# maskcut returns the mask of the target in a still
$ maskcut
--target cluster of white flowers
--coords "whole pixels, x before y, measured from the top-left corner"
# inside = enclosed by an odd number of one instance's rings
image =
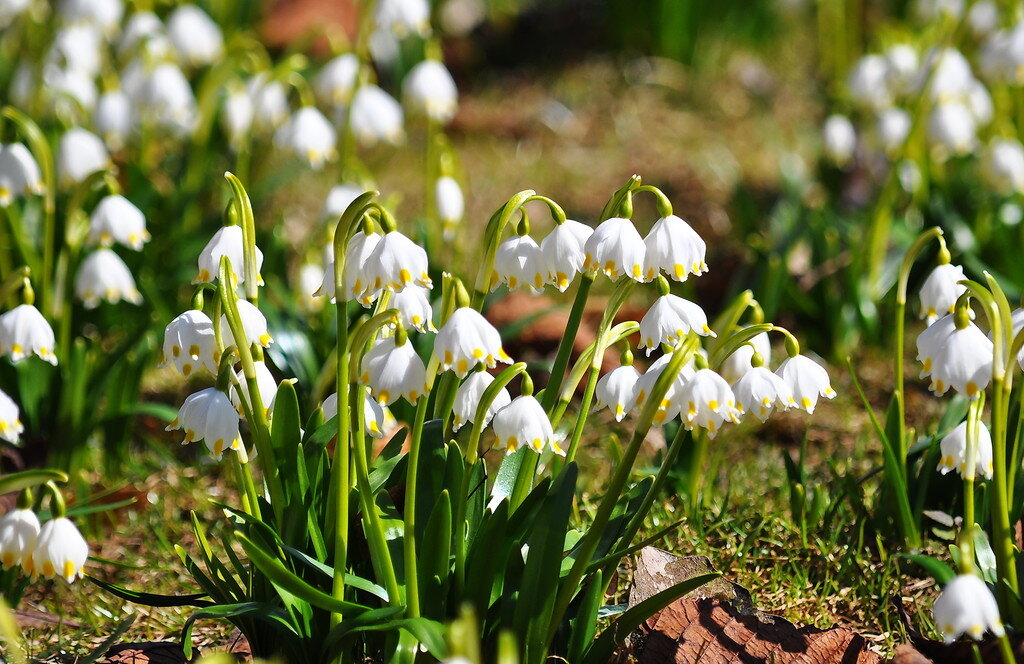
[[[976,42],[962,52],[952,47],[923,48],[907,42],[892,43],[881,52],[864,55],[848,73],[847,92],[858,118],[857,129],[849,117],[837,114],[828,117],[822,128],[823,153],[837,166],[847,166],[859,153],[868,161],[880,154],[893,160],[904,156],[902,147],[910,134],[915,109],[924,108],[928,116],[921,119],[933,158],[941,161],[955,156],[976,155],[981,178],[989,189],[1002,196],[1024,192],[1024,148],[1016,137],[987,130],[996,115],[991,90],[1000,85],[1020,85],[1024,80],[1024,17],[1010,16],[1016,23],[1000,30],[996,27],[1005,24],[1000,6],[991,0],[973,3],[964,21],[971,27],[969,38]],[[945,12],[926,11],[921,18],[939,22],[946,13],[961,21],[965,2]]]
[[[88,545],[72,521],[65,517],[54,518],[42,524],[32,509],[14,508],[0,518],[0,562],[5,570],[20,566],[26,574],[35,577],[60,577],[70,583],[80,577],[88,556]]]

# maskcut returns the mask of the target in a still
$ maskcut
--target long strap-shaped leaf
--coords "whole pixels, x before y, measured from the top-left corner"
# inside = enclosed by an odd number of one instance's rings
[[[172,607],[187,606],[206,607],[214,605],[205,593],[182,595],[166,595],[147,593],[135,591],[98,579],[90,575],[85,575],[85,578],[102,589],[122,599],[141,605],[155,607]]]
[[[182,648],[186,657],[191,659],[192,653],[191,633],[195,622],[200,619],[206,618],[223,619],[249,615],[255,615],[260,619],[279,624],[289,631],[294,634],[295,630],[288,620],[287,614],[279,607],[260,602],[244,602],[246,603],[226,604],[209,607],[193,613],[185,622],[182,633]]]

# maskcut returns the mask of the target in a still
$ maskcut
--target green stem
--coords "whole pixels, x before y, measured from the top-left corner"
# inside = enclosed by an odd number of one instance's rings
[[[566,326],[560,342],[547,386],[545,387],[542,404],[549,417],[553,412],[571,355],[576,336],[584,313],[590,290],[594,280],[594,276],[582,274]]]
[[[968,413],[966,432],[966,443],[964,467],[961,472],[964,486],[964,514],[959,543],[961,551],[961,574],[968,574],[973,573],[975,556],[973,539],[974,535],[975,513],[975,485],[980,421],[981,399],[971,402]]]
[[[1018,661],[1014,653],[1007,634],[1004,631],[997,639],[1001,656],[1004,664],[1014,664]]]
[[[703,468],[709,447],[709,437],[700,428],[693,434],[694,444],[694,454],[690,466],[687,486],[689,502],[690,517],[696,522],[699,516],[700,504],[700,494],[702,487],[704,472]]]
[[[426,418],[428,395],[422,395],[418,399],[409,441],[409,451],[407,455],[407,469],[405,493],[404,532],[404,557],[407,606],[407,616],[411,618],[419,617],[419,593],[416,542],[416,505],[419,462],[424,422]]]

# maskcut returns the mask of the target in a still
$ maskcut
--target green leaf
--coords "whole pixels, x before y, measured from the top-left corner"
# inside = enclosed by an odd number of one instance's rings
[[[354,616],[369,609],[365,606],[335,598],[312,586],[289,570],[278,560],[272,557],[243,534],[238,532],[237,536],[243,548],[255,566],[277,587],[321,609],[346,616]]]
[[[60,470],[44,469],[36,469],[12,473],[0,478],[0,495],[19,491],[51,481],[62,484],[68,481],[68,475]]]
[[[448,579],[451,568],[452,514],[451,502],[448,491],[444,489],[441,493],[427,522],[421,542],[421,553],[418,564],[421,593],[422,614],[441,618],[444,614],[446,594],[443,590],[444,583]]]
[[[604,664],[609,661],[616,648],[622,645],[626,637],[634,631],[645,620],[681,597],[720,576],[717,572],[691,578],[656,594],[626,611],[607,628],[601,634],[588,648],[580,664]]]
[[[90,575],[85,575],[86,579],[100,588],[119,598],[141,605],[153,607],[176,607],[185,606],[204,607],[211,606],[215,604],[209,600],[207,593],[202,593],[183,595],[166,595],[147,593],[135,591],[104,581]]]
[[[274,400],[273,415],[271,419],[271,441],[280,458],[290,459],[294,457],[296,447],[301,441],[301,424],[298,399],[294,386],[293,381],[285,380],[279,384],[276,396]]]
[[[491,502],[495,503],[512,495],[518,474],[526,455],[530,451],[525,447],[516,450],[513,454],[505,456],[500,465],[491,492]]]
[[[595,636],[598,619],[598,612],[601,606],[605,588],[603,573],[599,570],[589,578],[588,584],[571,625],[572,626],[566,658],[570,662],[581,662],[585,652],[592,642]]]
[[[298,634],[289,621],[286,613],[279,607],[261,602],[242,602],[244,603],[225,604],[213,606],[194,612],[186,621],[183,627],[181,640],[183,652],[187,658],[192,659],[192,649],[191,634],[194,624],[197,620],[206,618],[225,619],[241,616],[255,615],[264,622],[276,623],[284,627],[293,634]]]
[[[900,556],[915,563],[921,567],[940,584],[944,585],[954,578],[956,574],[950,566],[934,557],[923,554],[897,554]]]

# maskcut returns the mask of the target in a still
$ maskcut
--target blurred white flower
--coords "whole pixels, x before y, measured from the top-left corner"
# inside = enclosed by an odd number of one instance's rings
[[[119,89],[107,90],[99,96],[93,115],[93,121],[95,128],[110,150],[119,150],[124,146],[134,126],[134,113],[131,100],[123,90]]]
[[[428,271],[428,260],[426,252],[423,248],[398,231],[392,231],[385,234],[376,244],[362,265],[363,280],[367,285],[366,291],[376,291],[382,288],[398,291],[412,283],[429,288],[433,286]]]
[[[592,273],[600,272],[613,279],[626,275],[637,281],[644,281],[644,269],[646,257],[646,247],[643,239],[629,219],[613,217],[600,223],[585,243],[584,250],[584,269]]]
[[[424,114],[431,119],[442,124],[449,122],[456,113],[458,101],[458,92],[455,82],[446,67],[439,61],[426,59],[414,66],[409,72],[403,82],[403,93],[406,104],[419,113]]]
[[[264,361],[258,360],[254,362],[256,384],[265,415],[269,418],[272,413],[273,406],[277,395],[279,384],[272,374]],[[233,383],[230,392],[230,399],[239,417],[243,417],[246,408],[251,408],[249,392],[244,370],[239,370],[236,374],[236,383]]]
[[[825,369],[813,360],[803,355],[786,358],[775,371],[786,383],[792,392],[795,405],[809,413],[813,413],[820,395],[832,400],[836,395],[835,390],[831,387],[829,377]]]
[[[252,97],[244,88],[236,87],[230,87],[224,99],[221,116],[221,123],[232,149],[238,151],[245,143],[249,136],[253,124],[255,111]]]
[[[365,429],[373,438],[383,438],[388,416],[387,410],[382,406],[366,392],[363,400],[364,404],[363,412]],[[337,392],[327,396],[322,405],[326,422],[337,415]]]
[[[849,92],[854,102],[863,107],[879,110],[892,104],[892,97],[889,85],[890,66],[885,57],[881,55],[871,54],[861,58],[854,67],[849,76],[848,83]]]
[[[30,151],[20,142],[10,144],[0,144],[0,207],[5,207],[21,196],[42,193],[44,186],[38,165]]]
[[[717,336],[708,326],[707,316],[701,307],[695,303],[675,295],[667,294],[658,298],[640,321],[640,341],[639,348],[645,348],[648,356],[662,344],[675,345],[691,332],[701,336]]]
[[[963,477],[967,472],[968,466],[966,462],[967,446],[967,432],[968,422],[961,423],[940,440],[941,457],[937,468],[943,475],[955,470]],[[993,478],[993,455],[991,434],[984,422],[978,422],[978,433],[977,448],[974,460],[974,469],[969,474],[972,479],[977,473],[988,479]]]
[[[962,266],[947,263],[939,265],[930,273],[922,286],[920,293],[920,317],[926,319],[930,326],[940,317],[953,312],[958,297],[966,291],[966,287],[958,283],[966,279]]]
[[[187,397],[179,410],[176,418],[166,427],[166,431],[184,430],[184,439],[182,444],[203,440],[214,458],[220,459],[225,450],[235,450],[245,462],[248,458],[239,433],[239,417],[228,396],[223,392],[215,388],[206,388]]]
[[[415,284],[411,284],[393,294],[388,305],[398,310],[403,325],[407,328],[413,328],[421,332],[431,331],[437,332],[432,320],[433,313],[429,297],[430,290]]]
[[[142,296],[128,267],[116,253],[107,248],[101,248],[94,251],[83,260],[75,279],[75,294],[87,309],[95,308],[103,301],[113,304],[122,300],[134,304],[141,304]]]
[[[597,409],[606,408],[612,411],[616,421],[620,421],[636,408],[636,399],[637,383],[642,374],[632,365],[622,365],[605,374],[597,383],[595,392]]]
[[[240,300],[236,302],[242,329],[243,339],[239,340],[234,338],[228,323],[226,315],[222,315],[220,321],[222,341],[226,346],[233,342],[237,345],[243,342],[250,345],[255,344],[266,347],[272,344],[273,340],[269,333],[266,319],[256,306],[246,300]]]
[[[375,23],[379,29],[389,31],[399,38],[414,35],[427,36],[430,32],[430,6],[427,0],[377,0],[375,7]]]
[[[404,140],[403,115],[401,105],[392,97],[376,85],[369,84],[360,86],[353,98],[350,109],[350,123],[352,131],[361,144],[369,147],[381,142],[397,144]]]
[[[967,98],[968,106],[978,125],[981,126],[987,125],[992,119],[994,114],[994,106],[990,95],[984,84],[976,80],[972,82],[969,89]]]
[[[54,354],[55,340],[52,328],[40,312],[33,305],[21,304],[0,315],[0,356],[9,355],[12,362],[16,363],[34,353],[43,360],[53,365],[57,364],[57,358]]]
[[[389,406],[403,396],[410,403],[415,404],[416,400],[427,392],[426,370],[412,343],[405,339],[401,345],[397,345],[394,336],[381,339],[363,356],[359,380],[361,384],[369,386],[372,393],[379,403]]]
[[[32,5],[32,0],[2,0],[0,3],[0,28],[7,26],[28,9]]]
[[[23,560],[23,567],[28,574],[35,576],[53,577],[58,576],[70,583],[81,576],[82,570],[88,558],[88,545],[73,522],[65,517],[60,517],[46,522],[42,525],[32,553]]]
[[[438,216],[441,222],[445,239],[451,241],[455,236],[455,229],[461,222],[463,218],[465,205],[463,193],[459,183],[453,178],[449,176],[442,176],[437,179],[434,192]]]
[[[544,285],[546,274],[540,256],[540,249],[536,242],[528,235],[513,235],[499,245],[495,254],[494,267],[491,277],[491,291],[495,289],[501,284],[505,284],[511,291],[528,287],[535,291],[540,290]]]
[[[565,456],[565,451],[558,445],[549,418],[538,400],[531,395],[523,395],[512,400],[510,404],[495,413],[492,424],[498,445],[503,445],[509,454],[522,447],[528,447],[539,454],[547,448],[560,456]]]
[[[283,83],[277,80],[270,80],[267,72],[261,72],[247,81],[246,88],[252,99],[253,111],[252,126],[255,131],[265,133],[272,131],[286,121],[289,116],[289,107],[287,99],[287,90]]]
[[[79,183],[94,172],[110,168],[112,164],[108,153],[101,139],[87,130],[79,127],[75,127],[67,130],[60,138],[56,158],[56,169],[58,177],[62,185],[67,186]]]
[[[908,44],[896,44],[886,49],[885,56],[887,64],[887,80],[891,88],[897,92],[904,92],[912,86],[918,74],[920,64],[918,54],[914,47]]]
[[[124,6],[122,0],[62,0],[59,6],[59,10],[62,20],[67,23],[83,22],[94,26],[107,35],[116,34],[119,29],[124,10]]]
[[[884,110],[878,115],[876,129],[880,144],[884,152],[891,157],[896,156],[902,148],[911,128],[912,121],[909,113],[899,108],[893,107]]]
[[[321,215],[323,219],[334,222],[338,221],[340,217],[354,200],[366,191],[363,187],[350,183],[343,183],[333,187],[328,194],[325,201]]]
[[[84,122],[96,106],[98,91],[93,74],[78,69],[62,67],[52,64],[46,64],[43,69],[41,90],[56,116],[70,118],[77,122]]]
[[[319,110],[311,106],[306,106],[296,111],[277,131],[274,136],[274,143],[278,148],[291,153],[304,160],[315,170],[319,170],[328,161],[332,160],[336,155],[337,134],[333,126]]]
[[[968,574],[957,576],[948,583],[935,601],[933,609],[933,618],[946,643],[951,643],[965,633],[975,640],[980,640],[985,631],[1001,637],[1005,632],[1000,617],[997,603],[990,589],[981,579],[973,575]]]
[[[952,102],[937,105],[929,114],[927,126],[929,140],[937,149],[937,157],[943,159],[951,155],[961,156],[973,151],[976,145],[976,135],[977,127],[975,117],[967,106],[958,102]]]
[[[922,85],[927,82],[932,100],[940,104],[951,102],[965,102],[975,81],[973,73],[969,62],[961,52],[951,47],[930,50],[919,74],[919,83]]]
[[[311,84],[317,99],[321,104],[327,107],[341,107],[349,104],[359,71],[359,59],[354,53],[346,53],[337,56],[325,64],[313,79]]]
[[[194,284],[217,281],[220,270],[221,257],[228,256],[233,277],[239,285],[245,283],[243,247],[243,231],[240,225],[221,227],[206,245],[198,258],[198,276],[191,282]],[[255,253],[256,269],[258,274],[263,262],[263,255],[257,246]],[[262,277],[258,282],[262,285]]]
[[[125,56],[149,39],[164,36],[164,26],[161,20],[153,13],[149,11],[137,11],[131,15],[125,23],[118,45],[118,51],[121,56]]]
[[[47,63],[56,65],[62,69],[76,71],[91,77],[99,73],[102,67],[102,54],[103,38],[97,27],[86,23],[80,23],[60,28],[56,34],[46,59]]]
[[[456,393],[453,409],[453,431],[458,431],[463,425],[475,423],[476,411],[481,402],[484,391],[493,383],[494,379],[491,375],[484,371],[472,372],[467,379],[462,383]],[[485,428],[491,421],[495,413],[511,403],[511,398],[506,388],[502,387],[498,392],[486,411],[481,429]]]
[[[6,513],[0,520],[0,562],[5,570],[22,565],[34,550],[40,531],[40,523],[37,516],[32,510],[15,508]]]
[[[930,23],[945,18],[957,19],[963,14],[964,6],[964,0],[916,0],[914,7],[916,13],[920,20],[925,23]]]
[[[719,372],[729,383],[734,385],[738,379],[752,369],[752,360],[755,350],[762,358],[765,364],[769,364],[771,353],[770,340],[767,333],[763,332],[753,337],[749,342],[742,345],[722,362]]]
[[[585,257],[585,246],[593,231],[590,226],[573,220],[567,220],[562,224],[558,225],[540,242],[540,254],[547,281],[553,285],[561,292],[565,292],[576,276],[583,268]]]
[[[499,332],[477,310],[467,307],[462,307],[454,311],[438,332],[434,345],[434,355],[438,361],[440,371],[453,370],[460,378],[464,378],[470,370],[480,362],[488,368],[494,368],[497,362],[511,363],[511,359],[503,348]]]
[[[144,78],[137,100],[143,117],[168,130],[187,133],[192,130],[198,119],[196,101],[190,85],[184,74],[176,64],[164,63],[157,66]]]
[[[974,35],[978,37],[984,36],[996,30],[999,26],[1000,14],[998,6],[993,0],[980,0],[973,3],[968,11],[967,20]]]
[[[15,401],[0,389],[0,438],[12,444],[17,444],[24,429],[20,417],[19,409]],[[0,551],[2,551],[2,537],[0,537]]]
[[[709,270],[705,261],[706,251],[706,243],[686,221],[674,214],[657,220],[644,240],[645,244],[645,278],[652,281],[660,271],[675,281],[685,281],[690,274],[698,276]]]
[[[184,312],[172,320],[165,328],[160,367],[172,366],[184,376],[189,377],[195,367],[206,368],[211,374],[216,375],[219,363],[217,353],[216,336],[212,321],[204,312],[192,309]]]
[[[146,229],[146,220],[142,211],[122,195],[114,194],[102,198],[94,209],[90,217],[90,226],[87,240],[89,244],[98,244],[104,247],[110,247],[116,242],[139,252],[151,237]]]
[[[856,133],[852,123],[846,116],[835,114],[827,118],[822,128],[822,137],[824,152],[828,159],[836,165],[842,167],[848,165],[852,160],[856,151],[857,141]]]
[[[224,47],[223,36],[219,27],[203,10],[193,5],[180,5],[167,18],[167,33],[182,63],[192,67],[211,64],[221,57]]]
[[[987,147],[982,157],[981,164],[981,173],[988,187],[997,193],[1006,196],[1016,193],[1024,193],[1024,147],[1015,139],[1003,139],[994,139]]]

